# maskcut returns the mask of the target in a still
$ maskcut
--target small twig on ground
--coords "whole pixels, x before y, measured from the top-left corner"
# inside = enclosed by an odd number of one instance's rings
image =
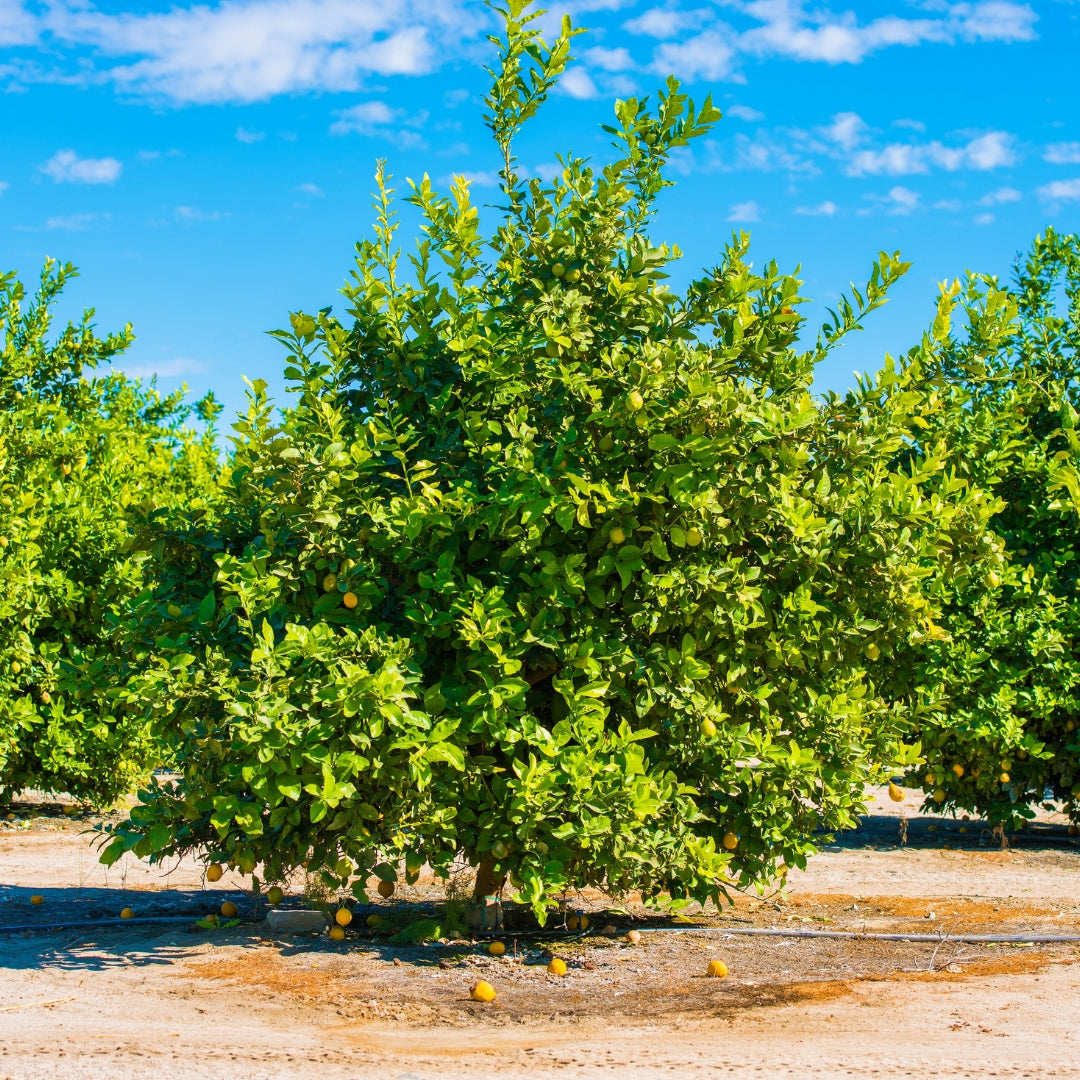
[[[10,1006],[0,1007],[0,1012],[12,1012],[24,1009],[38,1007],[47,1007],[76,1000],[78,996],[70,996],[65,998],[43,1001],[33,1002]]]

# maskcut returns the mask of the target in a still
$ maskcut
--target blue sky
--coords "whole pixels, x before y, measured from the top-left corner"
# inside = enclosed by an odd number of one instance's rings
[[[102,330],[133,322],[138,341],[122,366],[132,374],[158,373],[162,387],[214,388],[231,414],[243,404],[243,374],[281,388],[279,347],[262,332],[286,324],[288,311],[337,305],[355,241],[368,232],[374,161],[385,156],[400,191],[407,176],[469,174],[477,202],[496,203],[495,160],[481,117],[493,16],[479,0],[243,0],[198,4],[0,0],[0,265],[32,280],[46,254],[77,263],[83,275],[69,290],[68,311],[95,306]],[[654,236],[684,249],[683,279],[715,261],[732,228],[752,231],[755,261],[802,267],[806,294],[827,306],[853,280],[861,282],[878,250],[901,250],[914,269],[864,335],[834,355],[817,385],[843,390],[852,375],[913,344],[929,319],[938,281],[971,269],[1007,275],[1013,259],[1047,223],[1068,231],[1080,228],[1080,95],[1073,72],[1080,42],[1080,0],[954,2],[950,0],[686,0],[579,0],[551,6],[550,25],[565,11],[590,32],[575,39],[576,62],[518,149],[525,169],[543,176],[559,150],[604,158],[608,139],[600,130],[616,96],[651,94],[673,73],[698,100],[711,91],[725,116],[711,136],[677,162],[677,186],[665,193]],[[398,236],[411,245],[410,216]]]

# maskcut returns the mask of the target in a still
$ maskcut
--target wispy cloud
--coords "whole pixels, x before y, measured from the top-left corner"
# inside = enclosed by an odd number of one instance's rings
[[[966,169],[987,171],[1013,164],[1016,160],[1013,136],[1005,132],[996,131],[972,138],[962,146],[948,146],[936,140],[925,144],[905,143],[891,143],[879,149],[867,149],[856,152],[847,164],[846,171],[850,176],[879,175],[907,175],[928,173],[935,168],[950,172]]]
[[[1038,188],[1036,193],[1040,200],[1047,202],[1069,202],[1080,201],[1080,178],[1061,181],[1055,181]]]
[[[727,221],[749,223],[760,221],[761,208],[756,200],[749,200],[731,206]]]
[[[1011,187],[1002,187],[981,197],[978,201],[978,205],[983,206],[993,206],[1017,202],[1022,200],[1022,193],[1016,189]]]
[[[203,373],[210,368],[206,362],[184,357],[177,357],[168,360],[128,364],[120,363],[113,365],[131,379],[147,379],[155,377],[166,378],[174,378]]]
[[[796,214],[807,216],[818,216],[833,217],[838,211],[838,207],[832,200],[826,200],[816,206],[810,207],[798,207],[794,210]]]
[[[306,194],[315,197],[324,197],[324,192],[318,185],[309,182],[298,185],[294,190],[298,193]]]
[[[0,181],[0,196],[7,190],[10,185],[6,182]]]
[[[92,227],[99,222],[105,222],[110,220],[110,215],[101,215],[94,213],[82,213],[52,217],[48,219],[45,226],[46,230],[79,231],[84,231]]]
[[[382,101],[373,100],[359,103],[346,109],[335,111],[333,115],[337,118],[330,126],[330,132],[335,135],[361,134],[365,136],[386,139],[402,147],[418,147],[426,145],[418,129],[424,127],[429,117],[426,111],[411,115],[406,110],[395,108]]]
[[[108,13],[87,5],[55,5],[42,20],[54,43],[91,47],[101,57],[116,57],[121,61],[98,72],[126,92],[184,103],[256,101],[287,93],[355,91],[368,75],[425,74],[445,58],[461,53],[457,43],[486,25],[484,19],[465,15],[456,0],[394,0],[224,0],[216,5],[203,4],[147,13]]]
[[[587,63],[608,72],[622,72],[634,70],[637,65],[626,47],[609,48],[597,46],[583,50],[580,57]]]
[[[175,208],[175,219],[184,223],[196,223],[218,221],[229,217],[230,213],[226,211],[206,211],[194,206],[183,205]]]
[[[1062,142],[1049,145],[1044,149],[1043,158],[1046,162],[1054,164],[1080,164],[1080,142]]]
[[[740,119],[749,122],[757,122],[765,119],[765,114],[751,107],[739,104],[735,104],[723,110],[725,116]]]
[[[652,8],[637,16],[623,23],[623,28],[633,34],[646,36],[661,40],[673,37],[683,30],[698,27],[709,18],[710,12],[705,10],[682,11],[673,6],[662,8]]]
[[[234,138],[241,143],[250,144],[257,143],[265,139],[265,132],[257,131],[251,131],[241,126],[237,128]]]
[[[735,72],[736,50],[732,42],[733,35],[723,34],[715,28],[678,43],[666,42],[656,49],[651,67],[653,71],[663,75],[677,72],[681,78],[688,80],[702,79],[709,80],[719,80],[731,78],[742,81]]]
[[[41,167],[41,171],[58,183],[65,182],[91,184],[112,184],[120,177],[123,167],[120,161],[111,157],[96,159],[79,157],[74,150],[67,149],[60,151]]]

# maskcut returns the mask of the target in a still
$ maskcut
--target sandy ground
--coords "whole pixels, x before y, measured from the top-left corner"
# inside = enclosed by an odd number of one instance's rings
[[[841,1077],[1080,1077],[1080,950],[1074,945],[983,945],[737,936],[731,930],[770,927],[934,933],[1080,934],[1080,846],[1059,821],[1045,817],[1002,849],[982,825],[910,820],[907,845],[899,845],[899,819],[914,807],[879,806],[860,829],[826,848],[776,899],[742,898],[728,913],[693,919],[705,932],[635,911],[604,913],[604,897],[589,894],[576,902],[593,912],[593,928],[614,922],[620,936],[569,940],[523,936],[501,960],[469,942],[398,947],[357,932],[339,945],[317,935],[274,938],[255,920],[220,931],[194,930],[192,921],[232,897],[249,918],[256,911],[240,880],[227,876],[210,891],[193,862],[163,870],[125,861],[108,870],[97,864],[86,821],[26,808],[0,831],[0,924],[41,927],[0,936],[0,1080],[129,1078],[343,1080],[444,1080],[490,1074],[520,1079],[558,1068],[578,1077]],[[181,922],[47,930],[49,923],[114,917],[126,905],[138,915],[183,915]],[[499,997],[489,1006],[469,1001],[467,988],[480,976],[495,984]],[[425,879],[386,911],[433,899],[435,885]],[[569,961],[567,977],[548,975],[544,947]],[[703,976],[711,958],[724,958],[732,971],[726,980]],[[622,934],[634,925],[645,929],[641,945],[629,945]]]

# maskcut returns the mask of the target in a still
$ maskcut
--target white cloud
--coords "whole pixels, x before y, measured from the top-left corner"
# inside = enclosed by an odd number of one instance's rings
[[[129,378],[136,379],[147,379],[155,377],[166,378],[174,378],[206,372],[209,366],[206,362],[183,357],[179,357],[168,360],[135,364],[118,363],[113,366]]]
[[[908,215],[919,206],[920,198],[919,194],[901,186],[896,186],[889,191],[888,198],[893,205],[889,213],[895,215]]]
[[[599,97],[599,91],[589,74],[579,66],[568,68],[559,83],[560,90],[573,98],[583,100]]]
[[[583,60],[607,72],[621,72],[634,70],[637,66],[628,50],[624,47],[608,48],[599,46],[584,50],[581,55]]]
[[[1029,5],[997,0],[985,0],[979,3],[959,3],[951,5],[950,14],[957,24],[959,36],[969,40],[1011,42],[1035,40],[1034,24],[1039,18]]]
[[[446,107],[451,108],[455,108],[469,99],[470,95],[470,91],[464,88],[459,88],[454,90],[448,91],[443,94],[443,102]]]
[[[84,231],[99,221],[109,221],[109,215],[100,215],[93,213],[82,213],[55,217],[48,219],[44,228],[49,230]]]
[[[442,56],[457,56],[462,36],[482,27],[483,20],[461,10],[458,0],[394,0],[223,0],[214,6],[203,4],[158,12],[111,14],[86,6],[52,8],[44,21],[54,40],[93,48],[98,55],[125,60],[105,72],[123,90],[185,103],[264,100],[280,93],[357,91],[367,75],[423,74],[435,68]]]
[[[974,216],[973,223],[980,226],[986,226],[994,223],[996,219],[994,214],[987,212],[985,212]]]
[[[294,189],[296,192],[306,194],[315,197],[324,197],[324,192],[315,183],[302,183]]]
[[[115,182],[121,174],[123,166],[119,161],[111,157],[98,159],[86,158],[79,158],[74,150],[61,150],[40,168],[56,182],[67,182],[93,184],[110,184]]]
[[[235,139],[241,143],[252,144],[259,142],[265,139],[265,132],[254,131],[250,131],[241,126],[237,128],[235,135]]]
[[[735,104],[724,110],[724,116],[740,119],[749,122],[757,122],[765,119],[765,114],[751,107],[739,104]]]
[[[761,209],[758,203],[754,200],[749,200],[732,206],[727,219],[732,222],[756,222],[760,220]]]
[[[423,138],[416,129],[421,128],[427,123],[428,113],[424,111],[410,116],[405,110],[393,108],[384,102],[373,100],[359,103],[346,109],[335,111],[333,115],[338,118],[330,125],[330,133],[336,135],[357,134],[389,140],[402,147],[421,147],[425,145]]]
[[[826,128],[820,129],[822,135],[830,141],[844,150],[851,150],[863,140],[869,130],[868,126],[855,112],[842,112],[834,116],[831,124]]]
[[[204,211],[197,207],[185,206],[176,206],[175,215],[177,220],[188,223],[217,221],[230,217],[229,212],[215,211]]]
[[[1013,164],[1017,158],[1013,149],[1014,136],[1004,132],[992,132],[971,139],[961,147],[949,147],[936,140],[926,144],[891,143],[880,149],[868,149],[859,151],[852,156],[845,171],[852,176],[875,175],[902,175],[925,174],[935,167],[951,172],[966,168],[978,171],[988,171]]]
[[[1043,159],[1049,163],[1056,164],[1080,164],[1080,142],[1063,142],[1049,145],[1044,150]]]
[[[21,0],[0,0],[0,47],[33,45],[38,39],[38,29],[35,18],[26,10]]]
[[[893,121],[893,126],[899,128],[907,129],[922,133],[926,131],[926,124],[918,120],[907,118],[902,118]]]
[[[708,18],[710,13],[705,11],[694,11],[684,12],[670,6],[669,8],[653,8],[622,24],[623,28],[633,34],[660,39],[666,39],[674,36],[683,30],[699,26]]]
[[[987,194],[978,200],[978,205],[983,206],[991,206],[1021,201],[1022,197],[1021,192],[1012,187],[1003,187]]]
[[[731,43],[733,36],[725,27],[720,26],[679,43],[666,43],[657,47],[651,69],[662,75],[677,72],[682,79],[689,80],[699,79],[710,80],[726,79],[733,76],[735,49]]]
[[[0,181],[0,196],[7,190],[10,185],[6,182]]]
[[[1080,178],[1070,180],[1053,182],[1038,188],[1036,193],[1041,200],[1049,202],[1065,202],[1080,201]]]
[[[819,205],[812,207],[797,207],[794,213],[806,216],[819,216],[832,217],[838,212],[838,208],[836,204],[830,200],[826,200]]]

